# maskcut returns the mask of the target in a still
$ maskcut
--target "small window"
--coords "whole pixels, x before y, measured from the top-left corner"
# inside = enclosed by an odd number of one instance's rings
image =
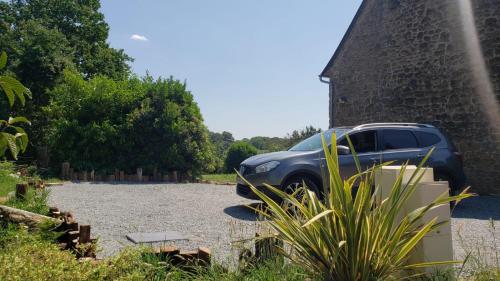
[[[416,135],[419,142],[419,146],[422,147],[428,147],[438,143],[441,141],[441,138],[435,134],[431,133],[416,131],[415,134]]]
[[[349,135],[349,137],[352,143],[356,153],[364,153],[373,152],[377,151],[376,139],[376,135],[375,131],[366,131],[362,132],[356,133]],[[349,142],[348,144],[347,138],[343,138],[339,143],[339,145],[341,145],[349,147]]]
[[[411,148],[417,148],[418,146],[417,140],[411,131],[405,130],[383,130],[383,146],[384,150],[404,149]]]

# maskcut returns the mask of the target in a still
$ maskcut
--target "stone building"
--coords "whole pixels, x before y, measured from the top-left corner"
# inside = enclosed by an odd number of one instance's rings
[[[321,80],[329,83],[330,95],[330,126],[344,126],[370,122],[417,122],[433,124],[446,132],[464,155],[464,164],[469,183],[476,192],[500,194],[500,121],[499,117],[500,83],[500,0],[364,0],[336,51],[320,76]]]

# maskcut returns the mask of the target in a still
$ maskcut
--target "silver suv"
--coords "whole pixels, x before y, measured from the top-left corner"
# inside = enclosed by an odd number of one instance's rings
[[[462,165],[462,156],[448,138],[438,129],[432,125],[412,123],[374,123],[351,127],[338,127],[325,131],[324,136],[330,144],[333,133],[336,132],[340,167],[342,177],[347,178],[356,173],[356,167],[346,137],[348,135],[359,158],[361,165],[366,168],[380,162],[395,161],[394,165],[406,163],[418,164],[432,147],[436,148],[425,165],[434,168],[435,179],[448,181],[450,185],[450,194],[456,194],[465,186],[465,177]],[[301,186],[304,181],[307,187],[321,196],[323,188],[323,177],[326,164],[322,147],[321,134],[317,134],[291,147],[288,151],[261,154],[251,157],[242,162],[239,171],[242,176],[260,190],[269,193],[262,185],[265,183],[290,192]],[[255,195],[242,179],[237,178],[237,193],[246,198],[257,199]]]

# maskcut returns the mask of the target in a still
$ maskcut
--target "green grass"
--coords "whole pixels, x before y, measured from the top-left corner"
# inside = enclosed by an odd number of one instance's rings
[[[202,178],[203,180],[207,180],[211,181],[227,183],[226,182],[232,183],[236,183],[236,174],[234,173],[230,173],[232,174],[211,174],[203,175]]]
[[[47,215],[49,211],[48,203],[47,202],[49,194],[49,190],[41,190],[29,189],[24,199],[19,199],[14,197],[5,202],[4,204],[11,207],[27,211],[44,215]]]
[[[21,180],[13,176],[10,175],[14,173],[14,166],[12,163],[8,162],[0,162],[0,197],[4,197],[8,195],[8,193],[15,190],[15,185]]]
[[[238,271],[229,271],[218,265],[214,265],[210,268],[192,267],[187,271],[173,267],[148,252],[146,248],[126,249],[116,256],[95,264],[91,262],[78,262],[70,252],[59,250],[57,246],[39,232],[29,232],[24,228],[4,223],[0,228],[0,280],[30,280],[34,281],[51,280],[168,280],[176,281],[187,280],[210,280],[235,281],[240,280],[257,281],[261,280],[280,281],[288,280],[293,281],[306,280],[307,276],[302,269],[294,266],[270,262],[257,265]]]

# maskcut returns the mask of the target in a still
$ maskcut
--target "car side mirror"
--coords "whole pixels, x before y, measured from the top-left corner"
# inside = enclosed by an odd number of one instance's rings
[[[347,155],[351,154],[350,148],[346,146],[340,145],[337,146],[337,151],[338,155]]]

